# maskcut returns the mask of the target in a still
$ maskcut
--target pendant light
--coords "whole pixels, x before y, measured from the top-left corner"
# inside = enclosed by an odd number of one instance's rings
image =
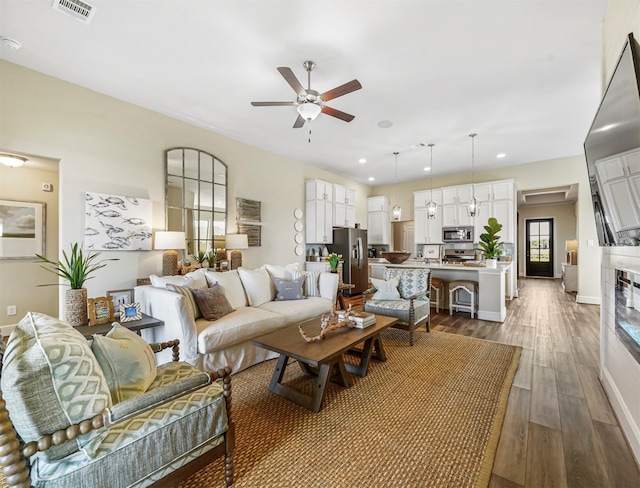
[[[432,143],[428,145],[430,149],[430,201],[428,202],[426,207],[427,211],[427,215],[428,219],[435,219],[437,214],[437,204],[433,200],[433,187],[432,183],[433,171],[433,146],[436,145]]]
[[[397,152],[392,153],[395,155],[395,176],[396,182],[395,197],[396,205],[392,209],[392,217],[393,221],[400,221],[402,209],[398,204],[398,170],[397,172],[398,164],[398,156],[399,152],[395,151]]]
[[[467,213],[469,217],[474,217],[479,215],[479,209],[477,200],[475,198],[474,172],[474,139],[477,135],[475,132],[469,135],[472,142],[472,186],[471,184],[472,192],[472,196],[471,200],[467,204]]]

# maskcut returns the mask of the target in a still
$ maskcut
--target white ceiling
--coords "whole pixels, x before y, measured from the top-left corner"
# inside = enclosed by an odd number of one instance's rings
[[[378,185],[396,182],[393,151],[399,151],[397,182],[428,177],[429,149],[419,144],[434,143],[434,176],[471,170],[471,140],[467,135],[475,131],[475,170],[582,154],[584,140],[600,100],[601,24],[608,0],[406,1],[266,1],[139,1],[89,0],[97,11],[88,25],[51,8],[51,0],[0,0],[0,35],[18,40],[23,48],[16,51],[0,46],[3,59],[156,111],[365,184]],[[310,86],[321,93],[356,78],[364,88],[326,103],[331,107],[356,116],[349,124],[322,113],[313,124],[310,144],[307,124],[301,129],[291,128],[297,116],[294,107],[252,107],[250,101],[295,101],[295,94],[275,68],[290,67],[303,85],[308,85],[302,63],[308,59],[316,62]],[[387,119],[394,124],[385,130],[376,124]]]

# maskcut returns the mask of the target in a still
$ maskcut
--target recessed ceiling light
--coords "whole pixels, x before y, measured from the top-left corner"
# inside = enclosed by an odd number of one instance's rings
[[[2,36],[0,36],[0,42],[5,46],[12,50],[19,50],[22,46],[20,42],[14,39],[8,37]]]
[[[359,159],[359,163],[362,164],[366,163],[368,161],[364,158],[360,158],[362,159]]]
[[[424,171],[430,171],[431,168],[430,167],[426,167],[425,166]]]
[[[504,153],[500,153],[495,157],[500,158],[505,158],[506,156],[506,154]]]
[[[385,128],[383,129],[389,128],[393,126],[393,124],[391,121],[387,120],[382,120],[377,123],[377,126],[380,128]]]
[[[376,179],[373,177],[369,177],[368,179],[369,181],[373,181]]]

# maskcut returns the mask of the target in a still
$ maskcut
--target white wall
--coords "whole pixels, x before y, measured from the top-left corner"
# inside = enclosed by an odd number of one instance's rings
[[[626,437],[638,462],[640,463],[640,365],[631,355],[615,335],[614,289],[616,268],[626,268],[640,273],[640,249],[636,247],[609,247],[603,249],[601,326],[600,377]],[[609,4],[603,27],[603,91],[607,84],[615,67],[629,32],[633,32],[636,41],[640,41],[640,0],[612,0]]]

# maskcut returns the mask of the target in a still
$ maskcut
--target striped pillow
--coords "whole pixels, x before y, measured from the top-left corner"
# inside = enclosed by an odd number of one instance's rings
[[[320,297],[318,281],[320,275],[320,271],[300,271],[293,269],[291,271],[292,277],[294,280],[303,276],[305,276],[304,285],[304,292],[307,297]]]
[[[201,314],[190,287],[170,284],[166,284],[166,289],[170,291],[178,293],[184,296],[188,307],[192,315],[194,320],[201,317]]]

